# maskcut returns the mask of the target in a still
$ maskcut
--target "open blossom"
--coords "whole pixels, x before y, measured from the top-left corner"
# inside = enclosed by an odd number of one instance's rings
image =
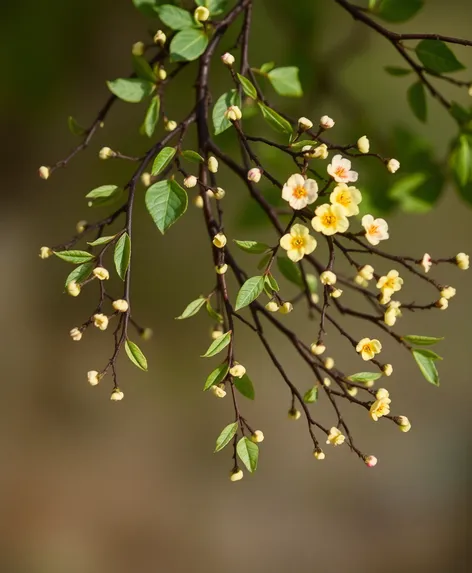
[[[361,354],[362,359],[365,361],[372,360],[376,354],[381,353],[382,346],[379,340],[375,339],[364,338],[359,341],[356,347],[356,351]]]
[[[317,245],[316,239],[309,234],[309,229],[303,225],[299,224],[295,224],[291,228],[289,233],[283,236],[280,240],[280,246],[287,251],[287,255],[292,262],[297,262],[301,260],[305,254],[309,254],[313,252]]]
[[[391,400],[389,397],[389,393],[384,389],[379,389],[376,396],[376,400],[372,404],[370,408],[370,415],[373,420],[377,422],[380,417],[390,414],[390,406]]]
[[[341,183],[336,186],[330,195],[330,200],[333,205],[341,205],[345,210],[345,215],[348,217],[356,215],[360,212],[358,206],[362,200],[362,196],[360,191],[356,187],[348,186],[344,183]]]
[[[431,256],[427,253],[425,253],[420,263],[423,268],[425,273],[428,273],[432,266],[432,261]]]
[[[373,215],[368,214],[368,215],[363,216],[361,223],[365,230],[366,231],[365,236],[368,242],[373,245],[378,245],[380,241],[389,239],[388,226],[385,220],[380,218],[374,219]]]
[[[330,163],[327,167],[328,174],[332,176],[336,182],[343,183],[356,182],[358,178],[358,173],[354,171],[351,171],[351,161],[345,158],[340,155],[335,155]]]
[[[401,290],[404,281],[399,275],[398,271],[392,269],[386,276],[382,276],[378,281],[376,286],[380,289],[382,293],[383,299],[382,303],[385,304],[389,302],[393,293]]]
[[[241,378],[245,375],[246,371],[246,369],[243,365],[239,364],[235,364],[229,371],[230,375],[237,378]]]
[[[331,286],[335,284],[337,280],[337,278],[336,274],[331,271],[327,270],[328,271],[323,271],[320,275],[320,282],[324,285],[329,285]]]
[[[337,204],[333,205],[327,204],[322,204],[315,211],[315,216],[312,220],[312,225],[315,231],[323,233],[325,235],[332,235],[336,233],[343,233],[348,230],[349,224],[344,207]]]
[[[339,429],[333,426],[330,430],[326,444],[332,444],[330,445],[337,446],[343,444],[345,440],[345,437]]]
[[[282,191],[282,198],[287,201],[293,209],[299,210],[316,201],[318,194],[318,185],[316,181],[312,179],[306,179],[300,174],[293,174],[284,185]]]
[[[109,321],[108,317],[106,315],[98,313],[98,314],[93,315],[92,319],[93,317],[94,326],[103,331],[107,329]]]
[[[390,326],[394,326],[398,317],[402,316],[402,313],[400,309],[401,304],[397,301],[391,301],[388,307],[385,312],[384,317],[384,321],[386,325]]]

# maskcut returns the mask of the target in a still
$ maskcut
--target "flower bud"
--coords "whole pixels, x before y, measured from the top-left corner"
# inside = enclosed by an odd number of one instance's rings
[[[261,169],[257,168],[253,168],[248,171],[247,175],[247,179],[252,182],[257,183],[259,182],[262,176],[262,172]]]
[[[92,319],[93,317],[94,326],[103,331],[107,329],[109,321],[108,317],[103,314],[99,313],[94,315],[93,315]]]
[[[331,379],[327,377],[326,376],[323,380],[323,385],[326,387],[330,387],[331,385]]]
[[[208,188],[205,192],[206,196],[210,199],[214,198],[214,194],[213,190],[209,189]]]
[[[431,256],[427,253],[425,253],[421,261],[420,265],[422,266],[425,273],[428,273],[432,266],[432,261]]]
[[[351,386],[347,388],[347,392],[351,397],[355,397],[356,396],[358,392],[358,388],[354,386]]]
[[[312,293],[311,295],[311,299],[314,304],[318,304],[320,299],[319,295],[316,293]]]
[[[241,119],[242,118],[242,114],[241,109],[237,106],[233,105],[229,107],[228,107],[224,114],[224,115],[228,120],[233,121],[237,121]]]
[[[336,275],[331,271],[325,271],[321,273],[320,278],[320,282],[324,285],[328,285],[332,286],[336,283],[337,279]]]
[[[221,56],[221,59],[224,64],[228,66],[232,66],[234,64],[235,60],[235,58],[231,53],[227,52]]]
[[[195,207],[199,208],[203,208],[204,204],[203,198],[199,195],[195,197],[194,202]]]
[[[152,175],[148,172],[144,172],[141,176],[141,180],[142,184],[146,187],[149,187],[152,183]]]
[[[109,271],[106,269],[102,267],[97,267],[93,269],[93,274],[97,279],[102,281],[104,280],[108,280],[109,278]]]
[[[124,394],[119,388],[115,388],[112,392],[110,398],[111,401],[120,401],[124,398]]]
[[[296,420],[298,420],[301,416],[301,412],[295,408],[291,408],[288,412],[288,415],[289,419]]]
[[[333,119],[326,115],[325,115],[320,118],[320,125],[324,130],[330,129],[335,125],[335,121]]]
[[[74,327],[76,328],[71,329],[69,334],[73,341],[80,341],[82,337],[82,331],[78,328]]]
[[[323,160],[328,158],[328,149],[326,144],[322,144],[318,146],[317,146],[312,153],[313,158],[318,158]]]
[[[326,346],[325,345],[321,343],[319,344],[313,343],[310,347],[312,354],[317,355],[317,356],[322,355],[325,351],[326,350]]]
[[[340,297],[342,295],[343,291],[344,290],[339,289],[335,289],[331,291],[330,296],[335,299]]]
[[[382,371],[384,375],[388,377],[392,375],[393,371],[393,366],[390,364],[386,364],[382,367]]]
[[[194,19],[200,22],[204,22],[208,20],[210,16],[210,12],[208,8],[204,6],[199,6],[195,9],[194,14]]]
[[[76,297],[80,294],[81,290],[81,286],[75,281],[74,280],[69,282],[66,288],[67,291],[70,296]]]
[[[376,399],[378,400],[385,399],[389,399],[389,392],[387,389],[383,388],[379,388],[377,392],[376,393]]]
[[[279,309],[279,312],[282,314],[288,314],[292,312],[293,310],[293,306],[291,302],[285,301]]]
[[[230,367],[229,374],[232,376],[237,378],[241,378],[245,375],[246,371],[246,369],[243,365],[239,364],[235,364],[231,369]]]
[[[143,42],[139,41],[139,42],[134,43],[132,47],[132,54],[135,56],[142,56],[144,53],[145,49],[145,45]]]
[[[378,461],[376,457],[372,455],[371,455],[364,457],[364,461],[367,467],[372,467],[376,466]]]
[[[76,227],[76,232],[79,234],[83,233],[87,227],[88,225],[87,221],[85,220],[81,220],[77,222]]]
[[[177,127],[177,122],[176,122],[172,120],[168,120],[165,124],[164,127],[166,131],[170,132],[174,131]]]
[[[157,74],[159,80],[164,81],[167,77],[167,73],[164,67],[159,67]]]
[[[196,186],[198,182],[197,176],[191,175],[184,179],[184,186],[187,188],[192,188]]]
[[[221,327],[219,326],[217,327],[215,327],[211,332],[211,336],[212,340],[215,340],[219,338],[223,335],[223,331]]]
[[[115,152],[110,148],[108,147],[104,147],[100,149],[99,153],[99,157],[101,160],[105,160],[116,156],[116,152]]]
[[[354,282],[358,285],[364,287],[368,287],[368,281],[364,279],[361,275],[357,274],[354,278]]]
[[[391,158],[387,163],[387,168],[389,172],[393,174],[394,173],[400,168],[400,164],[399,161],[393,158]]]
[[[230,474],[230,480],[233,482],[239,481],[244,478],[243,477],[244,475],[242,470],[238,468],[239,469],[234,469]]]
[[[153,332],[151,328],[147,327],[141,331],[140,335],[143,340],[147,341],[151,339],[153,335]]]
[[[215,385],[211,387],[211,389],[214,395],[218,398],[223,398],[226,396],[226,392],[224,388],[224,385]]]
[[[47,180],[50,176],[50,168],[46,166],[41,166],[38,171],[39,175],[39,177],[43,179],[43,180]]]
[[[212,241],[214,246],[220,249],[224,248],[227,243],[227,239],[225,235],[222,233],[218,233],[213,237],[213,241]]]
[[[264,439],[264,435],[262,431],[261,430],[257,430],[252,434],[251,438],[251,442],[252,441],[255,443],[261,443]]]
[[[115,311],[122,312],[122,313],[127,312],[129,308],[129,304],[126,300],[122,299],[118,299],[118,300],[113,301],[112,305]]]
[[[444,298],[446,297],[441,297],[435,304],[435,306],[441,310],[445,310],[447,309],[449,304],[448,299]]]
[[[329,370],[333,369],[334,365],[334,359],[331,357],[327,357],[324,361],[324,365],[327,370]]]
[[[298,127],[300,131],[304,131],[309,130],[313,127],[313,123],[308,118],[304,117],[300,117],[298,120]]]
[[[411,424],[409,420],[406,416],[398,416],[394,418],[395,423],[399,426],[399,429],[403,432],[407,433],[406,432],[410,431],[411,427]]]
[[[274,300],[270,301],[265,305],[266,310],[270,312],[276,312],[278,311],[280,307],[278,303]]]
[[[449,299],[453,298],[456,294],[456,289],[450,286],[445,286],[447,287],[443,287],[443,288],[440,292],[441,297],[443,297],[449,300]]]
[[[42,259],[46,259],[53,255],[54,254],[52,250],[48,247],[44,246],[40,248],[40,252],[39,257]]]
[[[224,264],[220,266],[216,266],[215,269],[216,273],[220,275],[224,275],[227,271],[228,269],[228,265],[226,264]]]
[[[358,272],[358,273],[364,280],[369,281],[373,279],[374,275],[374,268],[370,265],[364,265]]]
[[[462,270],[465,270],[469,269],[469,255],[468,255],[464,253],[458,253],[455,258],[457,266]]]
[[[224,189],[218,186],[214,192],[214,195],[215,199],[219,200],[223,199],[226,193]]]
[[[324,460],[325,458],[325,453],[319,448],[318,448],[314,450],[313,455],[317,460]]]
[[[207,166],[208,164],[208,170],[212,173],[217,173],[218,171],[218,161],[215,156],[210,156],[208,159]]]
[[[87,373],[87,378],[90,385],[95,386],[99,383],[101,377],[98,371],[92,370]]]
[[[154,43],[159,45],[163,47],[166,42],[166,35],[162,30],[158,30],[154,36],[153,41],[154,39]]]
[[[370,144],[369,139],[365,136],[363,136],[357,140],[357,145],[359,152],[364,154],[369,152],[370,148]]]

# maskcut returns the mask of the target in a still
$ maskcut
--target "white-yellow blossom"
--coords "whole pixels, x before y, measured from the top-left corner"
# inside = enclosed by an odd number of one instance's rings
[[[441,297],[435,304],[437,308],[438,308],[441,310],[445,310],[447,309],[449,305],[449,301],[445,297]]]
[[[345,211],[345,215],[348,217],[359,214],[359,208],[358,206],[362,200],[362,193],[355,187],[349,186],[344,183],[339,183],[334,189],[330,195],[330,202],[334,205],[340,205]]]
[[[396,292],[400,291],[402,287],[404,280],[399,276],[399,272],[396,270],[390,270],[387,275],[380,277],[377,283],[377,288],[381,290],[382,296],[382,304],[390,303],[391,296]]]
[[[76,281],[72,280],[67,285],[66,289],[69,295],[75,297],[76,297],[80,294],[81,290],[81,286]]]
[[[224,248],[227,243],[227,239],[225,235],[222,233],[218,233],[213,237],[213,241],[212,241],[214,246],[220,249]]]
[[[393,366],[390,364],[386,364],[382,367],[382,371],[384,375],[388,377],[392,375],[393,371]]]
[[[300,117],[298,120],[298,126],[300,131],[304,131],[309,130],[313,127],[313,123],[308,118],[304,117]]]
[[[469,269],[469,255],[468,255],[464,253],[460,253],[456,255],[455,260],[457,265],[461,270],[465,270]]]
[[[197,176],[191,175],[185,178],[183,182],[185,187],[188,188],[192,188],[196,186],[198,182]]]
[[[226,390],[224,389],[224,385],[215,385],[211,387],[211,389],[214,395],[218,398],[224,398],[226,395]]]
[[[393,158],[387,162],[387,168],[389,172],[393,174],[394,173],[400,168],[400,164],[399,161]]]
[[[124,394],[119,388],[115,388],[112,392],[110,398],[111,401],[120,401],[124,398]]]
[[[276,312],[278,311],[280,307],[278,303],[274,300],[270,301],[265,305],[266,310],[270,312]]]
[[[47,180],[50,176],[51,172],[49,167],[45,166],[41,166],[38,171],[39,175],[39,177],[43,179],[43,180]]]
[[[97,279],[102,281],[104,280],[108,280],[110,275],[108,270],[102,267],[95,267],[93,270],[93,274]]]
[[[335,446],[342,445],[345,441],[345,437],[339,429],[333,426],[330,430],[326,443]]]
[[[255,430],[251,437],[251,441],[252,441],[255,443],[261,443],[264,439],[264,435],[262,431],[260,430]]]
[[[235,58],[231,53],[227,52],[221,56],[221,59],[224,64],[228,66],[232,66],[235,62]]]
[[[320,275],[320,280],[321,284],[326,285],[332,286],[336,283],[337,279],[337,277],[335,273],[331,271],[327,270],[328,271],[323,271]]]
[[[230,474],[230,481],[234,482],[242,480],[244,475],[242,470],[240,469],[235,469],[237,470],[233,470]]]
[[[241,109],[237,106],[233,105],[228,107],[224,114],[224,115],[228,120],[233,121],[237,121],[241,119],[242,118],[242,114]]]
[[[94,314],[92,318],[93,318],[94,326],[103,331],[107,329],[109,321],[108,317],[106,315],[99,313],[95,314]]]
[[[122,313],[127,312],[129,308],[129,304],[126,300],[122,299],[118,299],[114,301],[113,300],[112,306],[115,310]]]
[[[210,16],[210,12],[208,8],[204,6],[199,6],[195,9],[194,14],[194,19],[200,22],[204,22],[208,20]]]
[[[318,185],[316,181],[312,179],[305,179],[301,174],[297,173],[290,176],[284,185],[282,191],[282,197],[293,209],[298,210],[305,208],[306,206],[315,202],[318,197]]]
[[[378,421],[380,417],[388,415],[390,412],[390,406],[391,400],[390,400],[388,391],[385,389],[379,389],[376,395],[376,399],[371,405],[369,412],[371,417],[374,421]]]
[[[402,316],[402,313],[400,309],[400,302],[396,301],[391,301],[384,314],[384,321],[386,325],[391,327],[395,325],[397,318]]]
[[[323,354],[326,350],[326,346],[324,344],[320,343],[313,343],[310,347],[310,349],[313,354],[318,356]]]
[[[76,328],[71,329],[69,334],[73,341],[80,341],[83,335],[82,331],[78,328],[74,327]]]
[[[359,276],[361,276],[364,280],[369,281],[373,279],[374,275],[374,269],[371,265],[367,264],[362,267],[358,272]]]
[[[252,168],[248,171],[247,175],[247,179],[252,182],[257,183],[261,180],[262,174],[262,173],[261,169],[257,168]]]
[[[335,121],[330,117],[326,115],[323,115],[320,119],[320,126],[324,129],[330,129],[335,126]]]
[[[207,161],[208,169],[211,173],[217,173],[218,171],[218,161],[215,156],[210,156]]]
[[[432,266],[432,261],[431,256],[427,253],[426,252],[423,256],[423,257],[420,264],[422,266],[425,273],[428,273]]]
[[[349,221],[346,216],[345,209],[340,205],[322,204],[315,209],[315,216],[312,220],[312,225],[315,231],[320,232],[328,236],[338,233],[342,233],[346,232],[349,226]]]
[[[456,294],[456,290],[454,287],[448,286],[444,286],[440,292],[441,297],[443,297],[449,300],[449,299],[453,298]]]
[[[364,361],[371,360],[373,359],[375,355],[381,352],[382,346],[379,340],[367,338],[362,338],[356,346],[356,350],[361,356]]]
[[[281,237],[280,242],[280,246],[287,251],[287,256],[294,262],[299,262],[304,256],[313,252],[317,245],[316,239],[309,234],[309,230],[306,226],[299,224],[294,224],[291,228],[289,233]]]
[[[95,386],[99,383],[101,377],[98,371],[92,370],[87,373],[87,378],[90,385]]]
[[[357,145],[359,152],[365,154],[369,152],[370,148],[370,144],[369,139],[365,136],[363,136],[358,139],[357,144]]]
[[[343,290],[341,289],[335,288],[337,289],[333,289],[330,293],[330,297],[336,299],[342,296],[343,292]]]
[[[39,257],[42,259],[46,259],[48,258],[54,254],[52,250],[48,247],[44,246],[40,248],[40,252]]]
[[[358,178],[358,173],[352,170],[351,169],[351,161],[346,158],[344,158],[339,154],[333,157],[331,163],[327,167],[328,174],[338,183],[343,183],[356,182]]]
[[[325,387],[330,387],[331,385],[331,379],[329,377],[325,377],[322,382]]]
[[[238,378],[242,378],[246,373],[246,369],[243,365],[239,364],[236,364],[230,368],[229,373],[232,376]]]
[[[388,224],[384,219],[380,218],[375,219],[372,215],[369,214],[362,217],[361,223],[365,230],[365,236],[368,242],[373,245],[378,245],[380,241],[389,239]]]

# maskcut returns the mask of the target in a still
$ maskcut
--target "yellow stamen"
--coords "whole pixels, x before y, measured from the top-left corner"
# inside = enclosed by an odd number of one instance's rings
[[[293,189],[293,196],[298,199],[305,197],[307,194],[306,190],[303,186],[299,186]]]

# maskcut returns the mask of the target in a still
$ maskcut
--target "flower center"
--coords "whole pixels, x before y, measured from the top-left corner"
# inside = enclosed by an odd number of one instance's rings
[[[389,278],[385,283],[383,288],[394,289],[396,283],[396,279],[394,278]]]
[[[370,235],[374,235],[378,233],[379,229],[380,228],[376,225],[371,225],[368,232],[369,232]]]
[[[322,221],[324,226],[329,227],[335,226],[337,219],[335,215],[328,213],[322,216]]]
[[[340,166],[339,166],[335,169],[335,173],[338,177],[343,178],[345,178],[347,175],[347,171],[344,167]]]
[[[306,189],[302,186],[298,186],[293,189],[293,197],[299,199],[304,197],[308,195],[307,194]]]
[[[363,352],[370,353],[372,353],[372,348],[370,344],[365,344],[363,347]]]
[[[342,205],[346,207],[351,204],[351,198],[349,194],[342,192],[338,197],[337,202]]]
[[[305,240],[301,237],[294,237],[292,240],[292,246],[294,249],[298,249],[304,246],[305,242]]]

